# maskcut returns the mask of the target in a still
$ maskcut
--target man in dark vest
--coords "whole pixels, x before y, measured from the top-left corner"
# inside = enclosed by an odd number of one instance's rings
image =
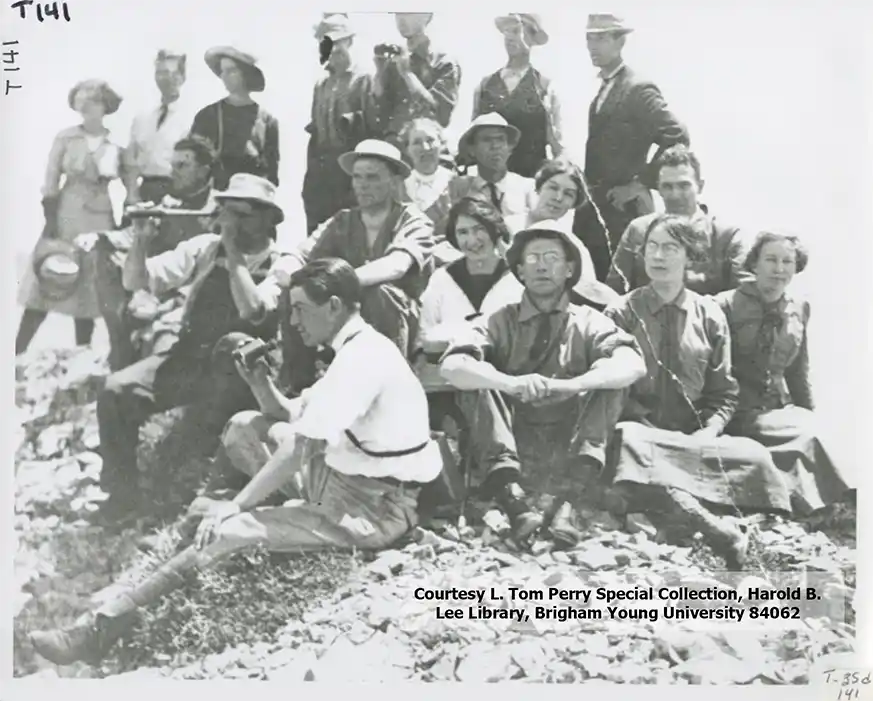
[[[624,63],[621,55],[627,34],[632,31],[623,20],[611,14],[591,14],[588,19],[586,42],[593,65],[600,69],[602,85],[589,109],[589,130],[586,151],[585,176],[591,190],[592,206],[601,215],[595,218],[598,224],[605,223],[607,231],[605,236],[602,225],[585,227],[585,231],[576,231],[591,253],[598,279],[604,280],[610,264],[612,253],[627,225],[634,218],[654,211],[654,204],[650,190],[656,187],[655,178],[647,159],[652,145],[658,146],[657,158],[663,150],[675,144],[689,142],[688,131],[671,112],[658,87],[651,81],[641,78]],[[590,212],[580,210],[576,216],[590,216]]]
[[[151,414],[179,406],[197,404],[199,427],[205,439],[214,436],[216,444],[225,422],[236,412],[255,405],[250,390],[237,373],[230,354],[235,348],[224,336],[237,331],[267,340],[276,335],[279,290],[267,274],[279,255],[275,247],[275,226],[285,218],[275,200],[275,186],[264,178],[246,173],[233,176],[227,190],[214,196],[220,207],[218,222],[221,233],[196,236],[159,255],[147,259],[147,250],[158,229],[152,220],[137,220],[136,235],[126,260],[122,279],[127,290],[149,289],[155,295],[190,285],[179,339],[169,350],[155,354],[109,376],[98,400],[97,409],[103,464],[101,487],[111,495],[102,508],[102,516],[111,522],[136,505],[136,452],[139,428]],[[214,446],[204,444],[204,451]]]
[[[704,183],[701,174],[700,164],[695,154],[684,145],[676,145],[664,152],[657,163],[658,190],[664,202],[667,214],[680,216],[687,219],[699,236],[707,241],[708,255],[705,260],[693,263],[686,274],[686,286],[699,294],[712,295],[735,288],[751,275],[743,266],[748,248],[748,238],[736,227],[717,220],[699,200]],[[641,250],[648,230],[657,222],[660,215],[653,213],[634,219],[628,226],[615,251],[613,260],[606,283],[621,295],[649,283]]]

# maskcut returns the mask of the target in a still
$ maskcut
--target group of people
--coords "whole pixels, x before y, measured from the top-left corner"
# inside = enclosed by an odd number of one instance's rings
[[[158,139],[164,106],[139,120],[122,162],[139,164],[129,177],[130,226],[102,234],[82,263],[96,269],[95,295],[112,330],[112,372],[98,398],[104,501],[100,518],[117,523],[143,506],[136,482],[138,429],[150,414],[175,406],[194,405],[214,472],[177,527],[181,547],[163,565],[66,629],[32,633],[37,652],[59,664],[102,658],[145,606],[182,582],[185,575],[255,543],[276,551],[389,547],[418,523],[421,491],[451,467],[437,433],[449,416],[461,428],[461,444],[479,491],[504,512],[520,548],[540,536],[570,548],[582,538],[573,505],[579,494],[619,515],[665,506],[700,530],[731,569],[744,566],[748,541],[723,509],[807,515],[846,497],[850,490],[826,438],[816,427],[806,348],[810,305],[792,294],[789,284],[809,260],[797,236],[762,231],[751,242],[700,204],[701,165],[655,84],[637,77],[620,59],[630,27],[614,14],[590,15],[587,30],[589,52],[604,81],[590,108],[588,148],[584,170],[562,155],[560,105],[549,81],[530,65],[531,49],[550,38],[536,14],[504,15],[494,21],[505,38],[508,64],[476,87],[474,118],[453,149],[443,134],[457,100],[461,71],[455,61],[432,46],[426,34],[430,13],[396,13],[405,46],[379,45],[374,75],[352,68],[348,53],[355,36],[346,15],[325,15],[315,32],[326,73],[315,87],[303,195],[310,235],[291,251],[278,248],[275,233],[285,216],[276,199],[277,123],[247,96],[265,83],[252,58],[232,48],[214,49],[205,58],[230,92],[167,140]],[[112,105],[105,87],[93,93],[79,86],[69,97],[85,121],[58,137],[46,189],[47,224],[61,222],[62,237],[103,227],[84,196],[105,197],[105,132],[99,122]],[[571,475],[572,489],[543,514],[522,487],[526,474],[560,471]],[[184,57],[160,53],[155,75],[162,94],[184,74]],[[169,144],[170,180],[148,173],[152,147]],[[133,348],[136,322],[150,317],[151,338]],[[655,212],[651,188],[660,192],[666,212]]]

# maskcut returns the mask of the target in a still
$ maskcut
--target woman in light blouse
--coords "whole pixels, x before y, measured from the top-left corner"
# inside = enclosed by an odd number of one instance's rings
[[[788,288],[795,275],[806,268],[808,255],[797,237],[762,231],[748,252],[744,266],[756,279],[741,284],[739,288],[719,294],[717,300],[726,316],[731,330],[734,374],[739,383],[739,405],[725,432],[755,439],[769,449],[775,463],[788,481],[794,513],[805,516],[845,497],[850,488],[832,459],[833,444],[828,441],[826,447],[815,421],[813,396],[809,378],[807,331],[810,315],[809,303],[791,294]]]
[[[55,137],[49,157],[42,194],[42,202],[45,219],[44,237],[57,238],[72,244],[79,235],[115,229],[115,222],[108,184],[121,176],[121,150],[110,138],[110,132],[104,125],[104,117],[117,111],[123,99],[105,82],[98,80],[85,80],[73,87],[68,96],[68,105],[81,116],[81,123],[63,130]],[[65,299],[53,299],[42,290],[31,266],[27,267],[19,292],[19,302],[25,309],[20,323],[16,340],[16,356],[24,352],[49,312],[64,314],[74,318],[76,343],[81,346],[90,344],[96,320],[100,313],[94,282],[95,270],[90,256],[80,256],[79,278],[74,292]]]
[[[430,396],[432,409],[451,403],[452,387],[440,376],[438,360],[449,345],[471,322],[487,316],[506,304],[518,302],[524,289],[509,269],[503,255],[509,234],[500,212],[487,201],[474,198],[463,198],[449,212],[446,225],[446,240],[462,255],[458,260],[434,272],[421,299],[421,317],[414,364],[420,380],[429,393],[437,392],[445,397]]]
[[[690,264],[705,254],[692,228],[679,217],[663,215],[655,218],[646,231],[642,253],[650,283],[627,294],[604,312],[620,327],[635,336],[646,359],[647,376],[632,386],[618,429],[619,437],[613,491],[629,505],[635,502],[648,504],[666,494],[672,506],[706,536],[713,550],[724,557],[730,569],[742,568],[748,539],[733,523],[717,517],[700,503],[766,511],[788,511],[790,507],[786,485],[765,447],[749,439],[721,435],[737,408],[738,386],[731,372],[730,332],[723,312],[712,298],[701,296],[685,287],[685,273]]]

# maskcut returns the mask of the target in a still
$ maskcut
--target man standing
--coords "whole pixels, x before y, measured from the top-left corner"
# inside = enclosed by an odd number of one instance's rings
[[[436,478],[441,468],[440,450],[429,435],[426,394],[398,348],[364,321],[358,312],[362,291],[354,269],[339,259],[312,261],[291,277],[291,321],[309,345],[329,345],[337,354],[323,377],[298,399],[285,399],[269,378],[269,368],[262,359],[252,367],[236,364],[257,398],[262,412],[246,411],[231,418],[222,441],[234,466],[253,478],[231,501],[198,498],[188,510],[192,520],[201,518],[191,544],[140,583],[131,586],[68,629],[33,633],[30,639],[38,653],[56,664],[69,664],[82,659],[96,664],[134,622],[138,610],[179,586],[193,569],[209,567],[245,547],[261,545],[272,551],[314,551],[329,548],[374,550],[390,546],[417,523],[417,500],[420,487]],[[304,498],[301,504],[255,508],[279,490]]]
[[[177,141],[173,154],[170,194],[159,201],[159,220],[155,237],[150,240],[147,255],[153,256],[175,248],[179,243],[211,229],[211,217],[215,208],[212,186],[212,170],[215,160],[215,153],[211,144],[201,137],[194,136]],[[137,312],[130,308],[131,295],[123,286],[122,271],[126,254],[133,243],[135,236],[133,227],[120,230],[102,233],[94,249],[95,267],[95,285],[102,315],[107,326],[110,343],[109,364],[111,370],[116,371],[128,366],[138,359],[131,336],[136,325],[133,317],[142,319],[147,307],[156,313],[158,300],[143,290]],[[175,332],[164,336],[162,343],[171,342]],[[186,214],[173,214],[173,210],[182,210]],[[196,216],[194,212],[201,212],[203,216]]]
[[[457,103],[462,70],[456,60],[444,53],[434,50],[426,31],[434,13],[395,13],[396,28],[406,41],[406,47],[401,46],[399,54],[376,54],[376,74],[372,84],[373,95],[378,106],[381,138],[401,149],[399,136],[404,126],[414,117],[429,117],[435,119],[444,128],[448,126],[453,111]]]
[[[450,183],[449,190],[450,200],[454,203],[465,197],[476,197],[491,202],[504,216],[525,218],[532,207],[536,193],[534,180],[508,170],[508,162],[520,138],[520,131],[497,113],[489,113],[475,118],[460,139],[458,145],[458,157],[460,161],[474,164],[475,173],[457,176]]]
[[[689,142],[687,130],[671,112],[658,87],[652,82],[641,78],[624,63],[621,55],[626,37],[632,30],[623,20],[611,14],[591,14],[588,19],[586,40],[593,65],[600,69],[601,87],[589,108],[589,131],[586,149],[585,175],[590,188],[594,206],[599,212],[607,228],[607,236],[602,235],[602,229],[583,241],[591,253],[601,281],[605,279],[615,247],[628,224],[634,218],[655,211],[650,189],[656,188],[656,179],[648,162],[648,154],[653,145],[658,146],[657,158],[663,150],[675,144]]]
[[[276,308],[280,291],[266,274],[278,257],[274,242],[276,225],[283,220],[283,212],[275,202],[275,186],[265,179],[249,174],[236,174],[227,190],[215,195],[220,207],[218,218],[221,234],[205,234],[195,237],[160,255],[147,258],[150,241],[158,235],[158,229],[151,220],[137,219],[136,236],[125,261],[123,276],[124,287],[131,291],[147,289],[157,296],[190,285],[178,341],[168,350],[153,355],[109,376],[98,398],[97,409],[103,464],[101,487],[111,495],[103,505],[103,517],[113,521],[136,504],[136,452],[139,428],[151,414],[178,406],[197,404],[204,451],[208,451],[210,437],[217,437],[230,415],[253,404],[251,393],[228,362],[234,348],[221,340],[229,333],[240,332],[266,339],[274,337],[277,329]]]
[[[127,196],[126,205],[138,202],[159,202],[171,190],[172,162],[175,144],[189,133],[195,111],[181,96],[181,90],[186,78],[186,55],[161,48],[156,57],[154,79],[161,96],[160,104],[136,116],[133,121],[129,143],[124,155]]]
[[[396,198],[400,184],[410,173],[410,168],[401,159],[400,152],[388,143],[376,140],[364,140],[352,151],[339,156],[339,164],[351,178],[357,207],[342,210],[327,221],[277,266],[274,275],[279,285],[286,284],[291,273],[317,258],[334,257],[343,259],[354,267],[363,288],[361,311],[363,318],[396,344],[405,357],[410,353],[417,333],[420,296],[432,271],[433,223],[412,204],[399,203]],[[315,356],[306,346],[293,326],[287,326],[282,314],[284,351],[284,380],[291,391],[300,391],[314,380]]]
[[[352,65],[350,53],[355,34],[344,15],[330,15],[322,20],[316,28],[315,36],[326,55],[324,64],[325,72],[315,85],[312,104],[311,120],[306,129],[310,136],[307,154],[307,169],[304,178],[302,195],[307,222],[307,234],[311,234],[320,225],[341,209],[354,206],[354,200],[349,176],[339,167],[338,156],[352,149],[362,140],[377,133],[376,116],[371,89],[371,77]]]
[[[553,540],[572,547],[578,537],[569,503],[562,506],[543,524],[541,516],[530,508],[520,484],[522,467],[536,469],[537,477],[545,479],[567,471],[579,481],[581,491],[599,475],[605,463],[607,444],[623,406],[624,390],[645,375],[645,364],[635,340],[595,309],[571,304],[569,292],[580,280],[581,256],[569,235],[556,229],[554,222],[540,222],[516,234],[507,255],[507,263],[526,288],[520,302],[503,307],[474,329],[469,338],[459,338],[447,349],[440,364],[443,377],[460,391],[458,401],[470,430],[475,459],[487,473],[482,492],[491,497],[507,516],[515,538],[523,544],[546,524]]]
[[[712,295],[738,287],[741,282],[753,276],[743,268],[748,247],[746,239],[737,227],[725,224],[712,215],[698,200],[704,184],[698,157],[684,145],[676,145],[666,150],[656,163],[659,192],[664,201],[666,212],[686,219],[701,238],[707,242],[705,248],[708,254],[705,260],[692,263],[685,277],[686,286],[699,294]],[[606,282],[616,291],[622,294],[647,284],[649,280],[641,253],[648,229],[659,215],[653,213],[634,219],[629,225],[618,244]]]

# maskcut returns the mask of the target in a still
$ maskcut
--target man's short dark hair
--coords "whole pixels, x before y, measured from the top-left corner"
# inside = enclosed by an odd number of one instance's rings
[[[700,163],[695,153],[684,144],[677,144],[665,150],[657,160],[655,168],[655,172],[659,175],[661,170],[665,167],[673,167],[690,166],[694,171],[697,181],[701,182],[701,168]]]
[[[357,310],[360,306],[362,295],[362,290],[360,282],[354,268],[343,259],[327,257],[313,260],[291,275],[288,288],[301,287],[309,298],[315,303],[319,305],[325,304],[334,296],[340,299],[349,310]]]
[[[195,156],[197,163],[202,166],[207,166],[211,173],[217,159],[217,153],[212,143],[208,138],[195,134],[186,137],[177,142],[174,146],[174,150],[180,151],[183,150],[191,151]]]

